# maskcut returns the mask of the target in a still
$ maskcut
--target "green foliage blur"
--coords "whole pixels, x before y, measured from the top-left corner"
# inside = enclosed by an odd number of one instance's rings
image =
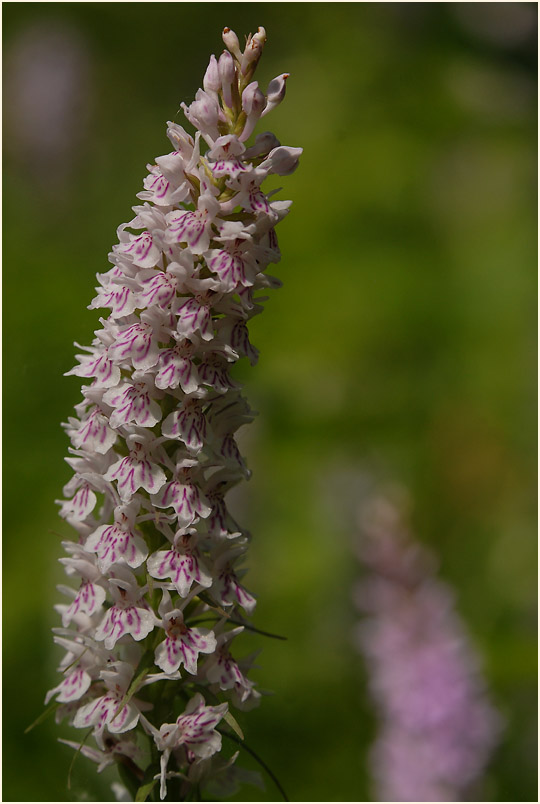
[[[117,224],[129,220],[148,162],[169,149],[164,122],[183,117],[178,104],[193,99],[211,53],[221,53],[221,29],[227,24],[241,36],[264,24],[269,37],[257,76],[264,89],[274,75],[290,71],[286,101],[259,126],[274,131],[282,143],[305,148],[298,172],[279,181],[294,208],[278,230],[283,259],[273,272],[285,282],[251,325],[252,340],[262,353],[257,367],[237,366],[248,397],[260,415],[241,445],[254,475],[235,501],[253,537],[247,586],[259,596],[255,625],[288,636],[288,642],[245,636],[244,652],[262,648],[254,678],[273,695],[239,719],[248,742],[273,769],[293,801],[372,801],[366,756],[376,729],[361,662],[350,639],[356,619],[350,591],[359,571],[354,555],[356,478],[402,484],[414,500],[413,527],[440,557],[441,575],[455,587],[459,607],[480,653],[492,695],[507,724],[502,743],[475,797],[493,801],[536,801],[536,174],[536,3],[10,3],[3,6],[5,107],[4,234],[4,801],[110,800],[114,772],[97,776],[94,765],[80,756],[66,785],[73,752],[56,739],[80,734],[49,719],[25,736],[24,729],[39,715],[62,651],[53,646],[50,628],[58,623],[61,539],[73,536],[53,503],[72,474],[64,460],[69,442],[60,427],[79,400],[79,380],[62,376],[75,363],[73,342],[90,343],[99,313],[85,309],[94,295],[95,273],[105,271]],[[42,147],[48,136],[39,123],[22,130],[17,114],[21,59],[15,56],[29,30],[66,31],[86,57],[86,76],[60,134],[68,143],[65,159]],[[245,786],[236,800],[278,800],[270,780],[264,792]]]

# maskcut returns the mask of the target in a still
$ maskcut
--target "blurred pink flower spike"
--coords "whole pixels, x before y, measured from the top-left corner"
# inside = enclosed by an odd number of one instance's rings
[[[380,720],[379,733],[369,758],[379,801],[459,801],[481,775],[500,737],[503,722],[489,701],[476,655],[454,606],[454,596],[450,588],[436,577],[436,563],[432,554],[409,535],[403,523],[403,508],[389,497],[372,498],[361,511],[358,553],[365,572],[356,589],[356,601],[363,616],[356,633],[356,645],[365,658],[369,674],[369,686]]]

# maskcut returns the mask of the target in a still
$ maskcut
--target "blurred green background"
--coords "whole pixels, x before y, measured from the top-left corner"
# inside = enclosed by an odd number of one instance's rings
[[[111,778],[80,757],[74,768],[71,792],[65,785],[72,754],[55,738],[77,733],[48,721],[25,736],[22,730],[39,715],[61,653],[53,647],[49,628],[57,623],[60,539],[71,534],[53,504],[72,473],[63,460],[68,444],[60,426],[79,399],[78,380],[61,376],[75,363],[73,342],[90,343],[99,313],[86,309],[120,223],[128,220],[148,162],[169,150],[164,124],[199,88],[210,53],[221,53],[221,28],[227,24],[241,36],[264,24],[269,40],[257,75],[263,89],[276,74],[290,71],[286,101],[264,122],[284,143],[305,148],[299,170],[280,182],[295,205],[278,230],[283,259],[274,271],[285,283],[251,325],[252,340],[262,353],[257,367],[237,366],[248,396],[260,415],[242,443],[254,476],[236,501],[243,523],[254,533],[247,586],[259,596],[255,624],[288,637],[288,642],[245,638],[244,649],[263,648],[254,677],[275,694],[253,712],[238,716],[249,742],[276,772],[293,801],[370,801],[366,752],[376,729],[365,687],[365,670],[350,641],[355,618],[350,589],[359,570],[353,557],[355,484],[399,482],[411,493],[415,531],[440,555],[441,575],[456,588],[460,608],[480,653],[493,696],[507,723],[504,739],[476,796],[491,801],[536,801],[536,97],[536,4],[530,3],[60,3],[4,3],[4,801],[109,800]],[[237,800],[277,800],[270,781],[265,792],[245,786]]]

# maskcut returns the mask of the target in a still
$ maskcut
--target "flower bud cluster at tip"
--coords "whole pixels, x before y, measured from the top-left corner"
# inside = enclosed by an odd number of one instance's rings
[[[113,268],[97,276],[99,284],[90,308],[105,311],[91,346],[79,348],[78,365],[66,373],[84,378],[83,397],[65,426],[72,444],[67,462],[75,473],[64,489],[60,515],[78,532],[78,540],[63,542],[67,556],[61,559],[70,583],[58,587],[69,601],[56,607],[63,621],[53,638],[66,651],[59,668],[63,680],[46,695],[57,702],[57,719],[67,717],[74,728],[91,729],[96,746],[83,745],[82,753],[97,762],[99,770],[119,760],[136,764],[142,759],[137,733],[147,735],[160,757],[155,773],[164,799],[168,778],[199,785],[224,773],[231,779],[231,760],[220,759],[221,735],[217,728],[230,706],[249,710],[261,697],[247,674],[254,658],[233,659],[230,646],[255,608],[255,597],[243,586],[243,563],[251,535],[230,515],[225,498],[231,488],[251,475],[236,441],[237,431],[255,415],[230,371],[240,358],[256,363],[259,353],[250,340],[247,324],[267,299],[258,293],[281,284],[265,270],[281,258],[275,228],[289,210],[290,202],[271,199],[260,186],[269,174],[289,175],[296,167],[302,149],[283,146],[270,131],[258,135],[251,146],[245,145],[258,119],[284,97],[284,75],[272,81],[266,96],[252,79],[267,35],[261,27],[241,52],[237,36],[228,28],[222,33],[227,49],[218,59],[213,55],[193,103],[181,106],[196,132],[194,137],[174,122],[166,130],[174,149],[150,163],[133,220],[117,228],[118,240],[109,257]]]
[[[490,702],[477,658],[455,606],[452,590],[436,576],[436,562],[432,553],[411,538],[405,527],[402,507],[390,495],[373,498],[365,505],[360,518],[361,537],[358,543],[358,552],[364,571],[355,591],[357,606],[363,616],[355,634],[355,642],[366,661],[370,690],[378,713],[379,731],[370,754],[371,769],[379,801],[461,801],[481,775],[500,737],[503,722]]]
[[[221,135],[235,134],[241,142],[245,142],[251,135],[259,119],[277,106],[285,96],[287,73],[282,74],[271,81],[265,94],[260,88],[257,81],[252,80],[263,50],[266,39],[266,31],[261,26],[255,34],[248,37],[244,51],[240,50],[238,38],[230,28],[224,28],[222,37],[227,49],[223,51],[219,57],[212,55],[203,80],[203,93],[207,96],[200,95],[189,109],[188,119],[195,118],[206,123],[208,131],[203,133],[206,139],[215,135],[216,131]],[[209,103],[207,99],[212,99],[213,103]]]

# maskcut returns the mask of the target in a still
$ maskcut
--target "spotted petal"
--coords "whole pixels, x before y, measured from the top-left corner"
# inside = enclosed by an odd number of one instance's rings
[[[110,693],[93,700],[79,709],[74,717],[73,725],[78,728],[96,727],[98,731],[102,731],[106,726],[111,733],[122,733],[136,727],[140,714],[133,704],[127,704],[119,710],[119,706],[121,702],[121,697]]]
[[[111,312],[110,317],[114,319],[130,315],[138,307],[138,301],[136,295],[131,288],[119,283],[111,282],[107,287],[100,289],[98,294],[89,306],[89,309],[102,308],[110,308]]]
[[[157,264],[161,256],[161,251],[154,243],[152,235],[148,232],[144,232],[141,236],[132,236],[129,242],[120,244],[117,249],[121,253],[128,255],[132,259],[134,264],[142,268],[151,268]]]
[[[204,628],[195,628],[191,629],[184,627],[183,633],[167,637],[155,650],[155,664],[165,672],[172,675],[183,664],[187,672],[193,675],[197,675],[197,662],[199,653],[212,653],[216,646],[216,640],[212,632]]]
[[[178,548],[165,551],[158,551],[149,557],[147,563],[147,570],[151,577],[162,580],[170,577],[181,597],[187,596],[194,582],[206,588],[212,585],[213,578],[204,565],[199,559],[198,554],[192,550],[181,552]]]
[[[199,385],[197,368],[193,363],[189,357],[182,355],[181,351],[177,348],[164,350],[160,353],[159,364],[159,370],[155,378],[156,387],[160,389],[177,388],[179,385],[185,393],[189,394],[197,391]]]
[[[128,502],[141,487],[150,493],[155,493],[166,483],[166,476],[159,465],[150,461],[146,456],[132,454],[121,459],[112,465],[104,476],[105,480],[117,480],[119,495],[124,502]]]
[[[109,426],[108,419],[98,407],[94,406],[91,411],[81,424],[79,428],[72,436],[72,443],[77,448],[86,450],[90,452],[94,451],[101,454],[105,454],[113,445],[117,438],[117,434]]]
[[[132,532],[114,524],[101,526],[88,537],[84,546],[86,551],[97,553],[99,568],[105,574],[114,563],[123,561],[133,568],[140,566],[146,558],[148,553],[145,543],[141,538]]]
[[[61,703],[70,703],[79,699],[86,693],[90,686],[92,680],[90,675],[81,667],[76,667],[58,686],[48,692],[45,701],[46,705],[52,697],[56,695],[56,700]]]
[[[213,337],[213,331],[211,314],[209,306],[200,302],[195,298],[189,297],[178,306],[176,313],[178,317],[177,329],[179,333],[185,337],[189,337],[198,331],[204,340],[211,340]]]
[[[180,410],[173,411],[163,422],[162,427],[162,434],[168,438],[181,440],[188,448],[191,453],[196,454],[200,452],[204,445],[204,440],[206,437],[206,421],[201,404],[198,400],[187,400]]]
[[[154,366],[158,362],[159,354],[157,339],[152,327],[148,322],[140,322],[132,325],[120,331],[116,343],[111,349],[116,360],[130,360],[135,369],[146,370]]]
[[[177,480],[173,480],[165,485],[159,493],[152,495],[151,500],[156,507],[163,508],[173,507],[178,518],[179,522],[182,526],[187,526],[193,523],[197,517],[205,517],[209,515],[211,511],[210,507],[207,503],[205,497],[195,484],[187,483],[182,483]]]
[[[106,593],[104,588],[98,584],[83,580],[79,589],[72,603],[64,612],[62,616],[63,627],[67,627],[73,618],[80,614],[84,614],[90,617],[100,609],[106,598]],[[69,587],[61,587],[61,589],[69,592]]]
[[[177,279],[173,274],[166,272],[155,272],[142,280],[143,289],[140,296],[141,307],[149,307],[156,304],[162,307],[166,307],[175,298],[177,285]]]
[[[159,405],[150,395],[148,383],[142,382],[137,382],[133,384],[129,383],[122,384],[117,388],[111,389],[104,394],[103,401],[112,406],[114,410],[110,417],[110,425],[114,428],[131,423],[150,428],[154,426],[161,418],[161,409]]]
[[[83,481],[78,490],[72,499],[63,503],[60,511],[60,515],[65,518],[70,519],[76,522],[81,522],[85,520],[94,509],[97,502],[96,495],[88,483]]]
[[[74,375],[87,378],[96,377],[96,385],[103,387],[111,387],[117,385],[120,379],[120,368],[113,361],[109,353],[109,349],[106,348],[101,351],[95,350],[89,355],[76,355],[81,364],[66,372],[65,376]]]
[[[155,625],[154,615],[146,609],[134,605],[126,606],[113,605],[108,611],[96,630],[95,637],[96,641],[104,641],[106,650],[112,650],[118,640],[127,634],[131,635],[136,642],[145,638],[153,629]]]

